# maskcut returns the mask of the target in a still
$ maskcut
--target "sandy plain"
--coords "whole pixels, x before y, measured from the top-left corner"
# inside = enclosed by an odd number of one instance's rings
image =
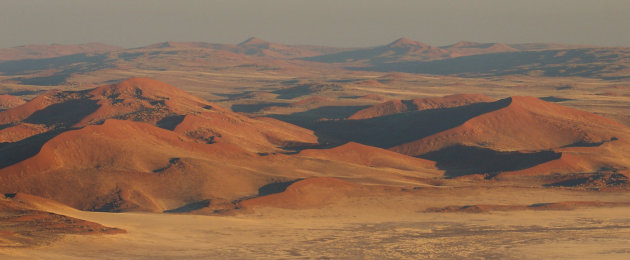
[[[169,258],[186,259],[398,259],[403,258],[436,259],[625,259],[630,256],[630,207],[578,207],[567,210],[519,210],[513,211],[489,210],[476,213],[462,212],[428,213],[427,209],[445,204],[464,205],[471,203],[510,205],[524,205],[557,201],[594,201],[627,202],[627,192],[588,192],[562,189],[548,190],[508,187],[487,189],[461,187],[457,189],[425,189],[387,198],[371,196],[348,198],[322,208],[296,210],[272,208],[258,208],[247,214],[238,213],[232,216],[213,216],[177,214],[85,212],[67,208],[52,209],[58,213],[128,230],[126,234],[104,235],[67,235],[53,243],[31,248],[0,248],[0,258],[15,259],[165,259]]]

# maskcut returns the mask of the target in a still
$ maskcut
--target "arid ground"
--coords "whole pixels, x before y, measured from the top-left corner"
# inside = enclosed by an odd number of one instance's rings
[[[189,259],[210,258],[266,258],[283,259],[306,258],[369,258],[388,259],[411,258],[509,258],[532,259],[550,258],[559,259],[623,259],[629,255],[630,228],[629,207],[578,207],[573,209],[435,213],[424,213],[428,198],[445,200],[449,203],[461,203],[458,196],[441,193],[435,194],[420,194],[393,198],[386,201],[376,198],[345,201],[337,205],[309,210],[264,209],[251,214],[232,216],[218,216],[142,213],[63,212],[69,215],[128,230],[126,234],[106,235],[69,235],[45,245],[29,248],[2,248],[0,256],[17,259],[45,258],[50,259],[100,258],[105,259],[144,259],[167,258]],[[562,191],[545,194],[524,190],[500,191],[501,196],[520,197],[518,201],[525,204],[534,201],[571,198],[594,199],[591,194],[574,194]],[[627,193],[596,196],[602,199],[627,201]],[[469,201],[478,196],[463,197]]]

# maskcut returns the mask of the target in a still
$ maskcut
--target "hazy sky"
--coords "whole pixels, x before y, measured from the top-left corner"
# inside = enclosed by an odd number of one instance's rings
[[[346,47],[382,45],[402,36],[434,45],[446,45],[462,40],[485,42],[517,43],[522,42],[554,42],[565,43],[630,46],[630,0],[405,0],[266,0],[196,0],[0,0],[0,48],[35,43],[73,43],[100,42],[130,47],[136,47],[164,41],[202,41],[220,43],[237,43],[251,36],[256,36],[269,41],[292,44],[310,44]]]

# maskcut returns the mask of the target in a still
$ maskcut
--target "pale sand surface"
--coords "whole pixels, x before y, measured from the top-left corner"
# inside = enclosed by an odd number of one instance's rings
[[[111,259],[294,259],[308,258],[333,259],[465,258],[470,259],[490,258],[535,259],[630,259],[630,207],[600,208],[580,208],[573,210],[525,211],[497,211],[486,213],[423,213],[424,209],[436,200],[455,200],[447,195],[423,199],[422,196],[402,196],[386,201],[370,198],[348,199],[336,205],[318,209],[297,210],[262,208],[251,214],[231,216],[216,216],[134,213],[97,213],[60,209],[63,213],[110,226],[126,229],[128,234],[100,236],[66,236],[61,240],[43,247],[0,250],[0,258],[15,259],[83,259],[88,258]],[[622,201],[622,194],[598,194],[609,201]],[[532,193],[523,198],[508,200],[504,202],[532,202],[526,197],[535,197]],[[568,193],[555,197],[563,200]]]

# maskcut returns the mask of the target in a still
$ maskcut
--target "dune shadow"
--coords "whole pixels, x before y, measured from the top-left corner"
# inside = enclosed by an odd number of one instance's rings
[[[312,126],[318,124],[314,121],[323,120],[335,120],[344,119],[361,110],[370,106],[324,106],[301,112],[298,112],[286,115],[277,114],[275,115],[266,115],[269,117],[295,124],[299,125],[304,127],[308,125]]]
[[[540,97],[540,99],[545,101],[552,102],[559,102],[570,101],[574,99],[563,98],[552,96],[547,96],[545,97]]]
[[[208,198],[207,200],[203,200],[195,202],[190,203],[178,208],[162,211],[165,213],[184,213],[193,211],[208,207],[210,206],[211,202]]]
[[[276,182],[264,185],[258,189],[258,196],[263,196],[277,193],[284,192],[285,191],[287,187],[296,182],[299,181],[304,180],[300,178],[300,179],[291,180],[291,181],[280,182]]]
[[[275,115],[271,117],[313,130],[322,142],[337,143],[345,143],[351,141],[367,145],[383,148],[388,148],[405,143],[417,140],[428,136],[460,125],[470,119],[480,115],[506,107],[511,103],[511,98],[485,103],[477,103],[460,107],[415,111],[359,120],[340,120],[365,107],[325,107],[289,115]],[[316,120],[321,117],[339,120]]]
[[[44,133],[40,134],[21,140],[17,142],[9,143],[0,143],[0,169],[4,168],[27,159],[36,155],[40,151],[42,146],[51,139],[65,131],[61,130],[54,130]]]
[[[270,102],[272,103],[268,103],[246,104],[235,104],[231,106],[231,110],[234,112],[238,112],[251,113],[258,112],[266,108],[275,106],[278,107],[287,107],[291,104],[290,103]]]
[[[605,143],[612,142],[618,140],[618,138],[617,137],[613,137],[607,140],[603,140],[598,142],[590,142],[582,141],[573,143],[568,145],[562,146],[562,148],[573,147],[598,147],[604,144]]]
[[[43,124],[54,129],[47,132],[35,135],[16,142],[8,143],[0,143],[0,169],[27,159],[37,154],[45,143],[56,136],[66,131],[71,130],[73,125],[79,122],[88,115],[91,114],[100,107],[95,100],[84,99],[68,100],[62,103],[53,104],[41,110],[35,112],[28,117],[23,122],[35,124]],[[0,128],[11,126],[12,125],[2,125]]]
[[[85,117],[96,111],[100,106],[96,100],[84,99],[77,99],[75,100],[71,100],[61,103],[53,104],[41,110],[37,111],[24,120],[24,122],[36,124],[43,124],[49,126],[62,126],[69,127],[81,121]]]
[[[435,161],[438,168],[445,171],[445,177],[452,178],[472,174],[484,174],[488,177],[493,177],[501,172],[523,170],[553,160],[559,159],[562,154],[552,151],[525,152],[511,151],[507,152],[494,150],[486,148],[458,145],[456,145],[422,155],[417,157],[430,160]]]
[[[184,120],[185,116],[186,115],[170,115],[172,116],[167,116],[156,122],[156,126],[157,126],[164,129],[172,131]]]

